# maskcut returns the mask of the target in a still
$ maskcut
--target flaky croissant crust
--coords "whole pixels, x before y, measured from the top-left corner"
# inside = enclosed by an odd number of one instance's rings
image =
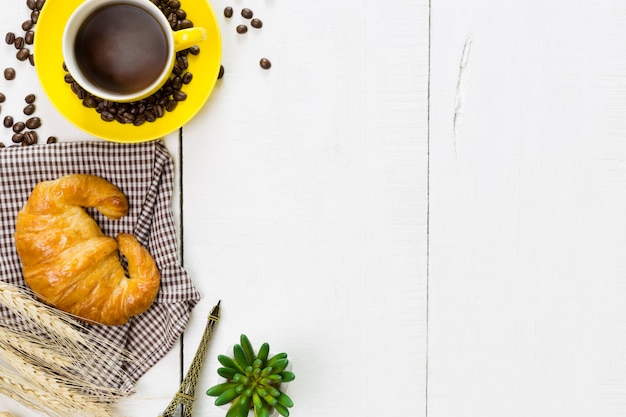
[[[85,212],[84,207],[94,207],[110,219],[116,220],[128,214],[128,202],[125,196],[116,186],[97,176],[82,174],[73,174],[51,181],[40,182],[33,190],[26,204],[17,216],[15,238],[17,251],[21,261],[25,281],[42,301],[88,321],[109,325],[124,325],[130,318],[146,311],[154,301],[160,285],[160,274],[152,256],[132,235],[123,233],[114,238],[105,236],[95,221]],[[128,260],[127,277],[120,260],[120,253]]]

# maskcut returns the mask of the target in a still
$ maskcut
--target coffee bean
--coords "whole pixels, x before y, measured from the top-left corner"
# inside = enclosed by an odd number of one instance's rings
[[[19,61],[23,61],[27,60],[30,55],[30,51],[26,48],[22,48],[16,53],[16,57]]]
[[[263,24],[261,20],[257,18],[255,18],[251,20],[251,26],[258,29],[262,28]]]
[[[16,143],[20,143],[23,142],[24,138],[24,134],[20,133],[16,133],[12,135],[12,142]]]
[[[9,45],[13,44],[15,41],[16,37],[15,33],[11,32],[8,32],[5,37],[5,42]]]
[[[14,43],[13,42],[15,49],[17,49],[18,50],[23,48],[25,44],[24,38],[22,37],[16,37]]]
[[[34,54],[31,53],[28,58],[29,63],[31,66],[35,66],[35,63]]]
[[[241,15],[245,18],[247,19],[251,19],[253,17],[253,13],[251,9],[247,8],[243,8],[241,11]]]
[[[182,91],[178,90],[174,92],[172,96],[175,101],[183,101],[187,99],[187,94]]]
[[[90,108],[96,108],[98,104],[98,103],[97,99],[93,96],[90,95],[84,98],[82,103],[85,107]]]
[[[37,1],[35,0],[27,0],[26,3],[27,7],[32,10],[35,10],[37,7]]]
[[[25,126],[28,128],[33,130],[38,128],[40,127],[42,123],[40,118],[38,117],[32,117],[28,119],[27,119],[25,123]]]
[[[167,17],[168,22],[170,26],[172,29],[176,29],[178,24],[179,20],[177,16],[174,12],[171,12]]]
[[[271,62],[266,58],[261,58],[260,62],[259,62],[261,67],[266,70],[270,68],[271,68]]]
[[[218,79],[221,79],[223,77],[224,73],[224,69],[223,65],[220,65],[220,67],[218,75]]]
[[[37,0],[36,3],[36,9],[38,10],[42,10],[42,9],[45,4],[46,0]]]
[[[40,11],[38,10],[33,10],[31,13],[30,17],[33,24],[35,24],[39,21],[38,20],[40,14]]]
[[[14,121],[12,116],[7,116],[3,119],[3,123],[4,127],[9,128],[10,128],[14,125],[13,124]]]
[[[227,18],[231,18],[233,15],[233,8],[229,6],[224,8],[224,16]]]
[[[242,34],[246,33],[248,30],[247,26],[245,25],[238,25],[236,28],[237,33]]]
[[[187,19],[184,19],[180,21],[181,25],[181,29],[184,29],[193,27],[193,23],[191,20]]]
[[[7,80],[11,80],[15,79],[16,75],[16,72],[14,68],[9,68],[11,67],[4,69],[4,78]]]
[[[28,31],[28,30],[32,29],[33,25],[33,23],[31,19],[24,21],[21,26],[21,27],[24,31]]]
[[[156,117],[152,110],[146,110],[144,114],[144,116],[147,122],[154,122],[156,119]]]
[[[0,103],[4,103],[6,99],[6,96],[2,93],[0,93]]]
[[[139,126],[145,123],[146,121],[145,117],[143,114],[139,114],[135,119],[133,122],[134,127],[135,126]]]
[[[169,112],[171,112],[175,110],[177,106],[178,102],[179,101],[173,100],[172,100],[168,102],[166,106],[166,110]]]
[[[27,104],[31,104],[35,102],[36,98],[36,95],[31,93],[31,94],[26,95],[24,99]]]
[[[22,132],[25,128],[26,127],[24,122],[17,122],[12,126],[12,130],[16,133],[18,133]]]
[[[183,84],[188,84],[192,81],[193,77],[193,75],[191,72],[187,72],[183,74],[182,79]]]
[[[32,45],[34,41],[34,31],[30,30],[26,32],[24,36],[24,42],[28,45]]]
[[[179,9],[181,5],[179,0],[171,0],[166,4],[173,9]]]
[[[28,146],[36,144],[38,141],[38,135],[36,132],[32,131],[28,131],[24,133],[24,140],[23,144]]]
[[[177,76],[177,77],[174,78],[171,83],[171,87],[175,90],[179,90],[181,89],[183,85],[183,81],[182,78]]]
[[[54,136],[50,136],[49,138],[48,136],[46,143],[48,144],[52,144],[57,143],[58,139]]]
[[[104,111],[100,114],[102,120],[108,122],[115,120],[115,116],[113,114],[108,111]]]
[[[5,148],[6,146],[4,143],[0,142],[0,148]]]
[[[187,49],[189,53],[191,53],[193,55],[198,55],[200,53],[200,49],[199,46],[195,45]]]
[[[182,21],[182,20],[186,19],[187,15],[185,11],[186,10],[181,9],[177,9],[174,13],[175,13],[178,19],[178,20]]]
[[[24,107],[23,112],[26,115],[31,115],[34,113],[36,108],[34,104],[28,104],[28,105]]]

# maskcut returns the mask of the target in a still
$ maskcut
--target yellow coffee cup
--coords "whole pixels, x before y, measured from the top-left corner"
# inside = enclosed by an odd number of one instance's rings
[[[195,27],[173,30],[171,24],[160,9],[150,0],[86,0],[75,9],[65,25],[62,41],[62,47],[64,62],[71,76],[83,89],[97,97],[117,102],[132,102],[148,97],[160,89],[171,76],[178,52],[198,44],[206,38],[205,28]]]

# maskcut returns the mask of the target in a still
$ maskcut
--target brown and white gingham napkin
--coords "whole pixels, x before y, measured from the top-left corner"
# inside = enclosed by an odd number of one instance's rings
[[[138,360],[118,364],[130,379],[119,384],[131,384],[138,379],[170,350],[187,325],[190,312],[200,297],[190,278],[179,262],[171,200],[173,192],[173,161],[160,140],[141,144],[120,144],[108,142],[90,142],[62,143],[0,149],[0,279],[11,284],[24,287],[20,261],[16,252],[14,238],[16,216],[37,183],[74,173],[83,173],[101,176],[119,187],[129,200],[130,214],[117,221],[111,221],[95,210],[89,211],[106,235],[114,236],[121,232],[133,233],[152,254],[161,273],[161,287],[154,304],[147,312],[134,318],[125,326],[89,326],[89,330],[106,341],[127,349]]]

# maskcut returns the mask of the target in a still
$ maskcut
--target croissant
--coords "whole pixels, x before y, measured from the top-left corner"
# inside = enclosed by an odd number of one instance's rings
[[[131,318],[146,311],[154,301],[160,285],[159,271],[150,253],[130,234],[120,233],[116,239],[105,236],[93,218],[82,207],[94,207],[109,219],[116,220],[128,214],[128,202],[125,196],[115,185],[97,176],[82,174],[71,174],[55,180],[42,182],[36,185],[22,210],[17,214],[15,238],[17,252],[21,261],[25,281],[41,301],[88,321],[108,325],[123,325]],[[127,260],[128,278],[120,261],[120,252]]]

